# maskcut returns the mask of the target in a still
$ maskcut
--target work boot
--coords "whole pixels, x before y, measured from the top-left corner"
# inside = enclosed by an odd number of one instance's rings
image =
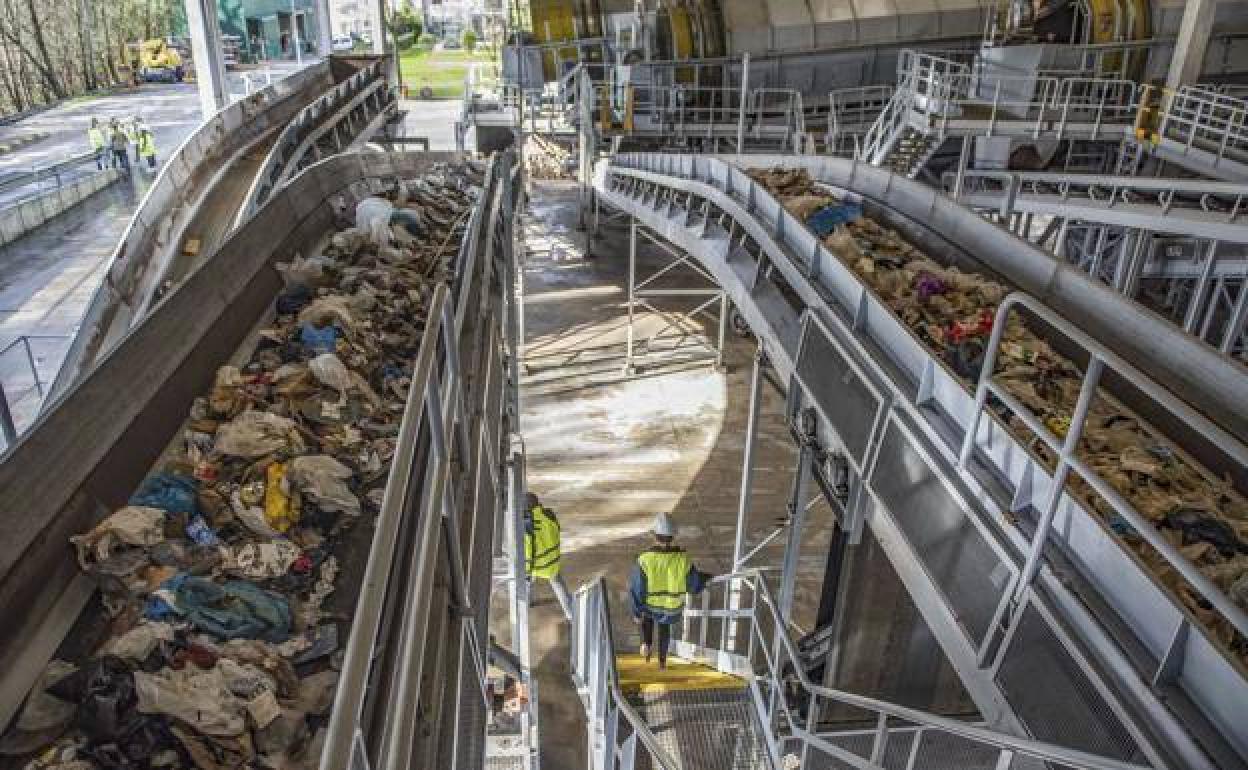
[[[667,662],[666,658],[660,658],[658,666],[660,670],[667,670]]]
[[[647,663],[651,661],[651,649],[650,645],[646,643],[642,643],[640,646],[640,653]]]

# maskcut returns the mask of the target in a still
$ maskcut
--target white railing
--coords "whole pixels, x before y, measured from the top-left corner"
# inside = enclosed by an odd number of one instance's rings
[[[1185,86],[1172,94],[1165,104],[1158,130],[1159,137],[1177,142],[1185,153],[1196,150],[1210,154],[1214,164],[1229,156],[1240,162],[1248,161],[1248,101],[1201,86]]]
[[[1011,76],[974,71],[966,64],[919,52],[905,50],[899,60],[898,85],[890,101],[864,138],[859,157],[879,166],[908,126],[943,139],[951,132],[992,136],[1008,126],[1012,132],[1060,139],[1072,134],[1089,139],[1121,135],[1126,127],[1133,127],[1139,110],[1140,86],[1130,79],[1033,75]]]
[[[951,740],[983,755],[998,768],[1011,767],[1014,758],[1028,758],[1048,763],[1050,767],[1086,770],[1145,770],[1146,767],[1046,743],[1005,734],[981,726],[815,684],[807,677],[800,654],[762,572],[752,571],[714,578],[695,606],[687,609],[680,639],[676,643],[677,653],[745,677],[775,766],[779,767],[787,755],[799,760],[799,767],[820,766],[828,760],[864,770],[881,770],[889,740],[904,735],[910,742],[906,770],[925,766],[946,767]],[[855,714],[855,722],[873,725],[870,751],[864,756],[836,743],[836,736],[820,718],[829,709]]]
[[[586,711],[591,753],[589,767],[593,770],[633,769],[640,750],[649,757],[653,766],[667,770],[680,770],[681,766],[661,747],[645,722],[620,691],[615,661],[615,649],[605,579],[599,576],[576,591],[575,598],[575,611],[570,640],[572,675]]]
[[[856,134],[862,131],[862,127],[872,124],[889,103],[895,90],[893,85],[875,85],[838,89],[829,93],[828,127],[826,140],[829,148],[842,144],[846,139],[847,134]]]

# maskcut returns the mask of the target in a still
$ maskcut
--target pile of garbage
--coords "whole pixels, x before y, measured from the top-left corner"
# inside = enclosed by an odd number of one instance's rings
[[[278,266],[285,282],[270,323],[260,331],[244,364],[220,366],[210,391],[195,399],[180,436],[127,504],[72,541],[82,571],[97,581],[104,608],[99,644],[75,660],[55,659],[44,671],[0,743],[0,755],[25,758],[27,769],[89,770],[111,768],[316,768],[350,626],[355,586],[339,586],[342,565],[366,560],[372,520],[380,507],[432,293],[439,282],[447,282],[469,210],[480,193],[481,172],[470,165],[440,165],[382,197],[365,198],[356,208],[355,225],[333,234],[322,254]]]
[[[551,180],[572,179],[572,159],[570,151],[558,143],[537,134],[531,134],[525,138],[523,146],[523,155],[526,171],[529,177],[534,179]]]
[[[978,380],[997,308],[1010,288],[982,276],[939,264],[896,232],[862,215],[861,208],[828,194],[803,170],[749,170],[750,177],[766,187],[789,212],[800,219],[970,388]],[[1157,527],[1159,531],[1236,603],[1248,609],[1248,501],[1228,482],[1220,480],[1105,391],[1097,391],[1078,448],[1079,456]],[[996,379],[1060,438],[1069,429],[1083,373],[1029,328],[1017,312],[1009,316],[995,370]],[[1238,633],[1084,481],[1072,473],[1070,491],[1092,507],[1153,572],[1235,656],[1248,665],[1248,640]],[[1019,418],[999,404],[995,406],[1013,433],[1053,468],[1055,457]]]

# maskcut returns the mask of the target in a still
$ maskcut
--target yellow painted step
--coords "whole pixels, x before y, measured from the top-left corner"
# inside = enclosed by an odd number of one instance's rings
[[[744,680],[730,674],[723,673],[713,668],[676,657],[669,657],[667,669],[659,669],[657,657],[648,663],[639,654],[621,654],[616,656],[616,664],[621,690],[626,693],[661,693],[675,691],[739,689],[745,686]]]

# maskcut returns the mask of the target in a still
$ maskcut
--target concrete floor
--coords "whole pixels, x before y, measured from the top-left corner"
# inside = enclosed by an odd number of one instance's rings
[[[411,137],[424,137],[429,139],[431,151],[455,151],[454,123],[459,120],[462,107],[461,100],[400,100],[399,109],[405,112],[404,127],[405,135]]]
[[[527,249],[525,272],[526,375],[521,392],[529,487],[559,514],[564,530],[564,574],[572,590],[601,573],[609,583],[617,644],[634,650],[639,636],[629,616],[626,582],[636,554],[650,542],[648,533],[656,511],[672,511],[681,529],[679,537],[700,569],[721,575],[730,571],[754,342],[729,334],[722,373],[706,363],[657,363],[628,378],[623,371],[627,318],[627,228],[607,229],[591,260],[583,257],[584,234],[575,230],[575,188],[566,182],[536,182],[524,231]],[[584,767],[586,742],[581,704],[569,681],[566,623],[547,586],[539,585],[530,622],[535,666],[538,673],[543,764],[557,768]],[[796,452],[783,421],[783,397],[768,385],[764,391],[748,543],[758,544],[784,516]],[[795,621],[808,629],[815,610],[830,530],[829,510],[821,503],[812,513],[803,552]],[[655,247],[638,250],[642,273],[671,261]],[[753,564],[779,565],[783,538],[778,538]],[[650,334],[663,325],[656,313],[639,315],[638,329]],[[702,285],[688,273],[678,279],[673,272],[673,284]],[[703,333],[715,334],[713,321]]]
[[[154,176],[135,172],[11,244],[0,247],[0,384],[7,394],[19,431],[34,418],[41,402],[24,344],[8,347],[22,336],[29,336],[36,370],[42,383],[54,377],[89,302],[102,279],[113,250]],[[160,160],[166,158],[201,122],[198,95],[194,84],[148,84],[109,95],[73,100],[0,128],[0,139],[37,132],[49,134],[47,138],[0,157],[0,178],[42,167],[89,150],[85,133],[93,116],[105,120],[140,115],[153,130]],[[273,78],[279,79],[299,70],[303,66],[285,62],[273,66]],[[244,91],[240,73],[230,73],[232,95],[240,99]],[[32,192],[28,187],[7,196],[24,196]],[[0,194],[0,207],[6,206],[6,197]]]

